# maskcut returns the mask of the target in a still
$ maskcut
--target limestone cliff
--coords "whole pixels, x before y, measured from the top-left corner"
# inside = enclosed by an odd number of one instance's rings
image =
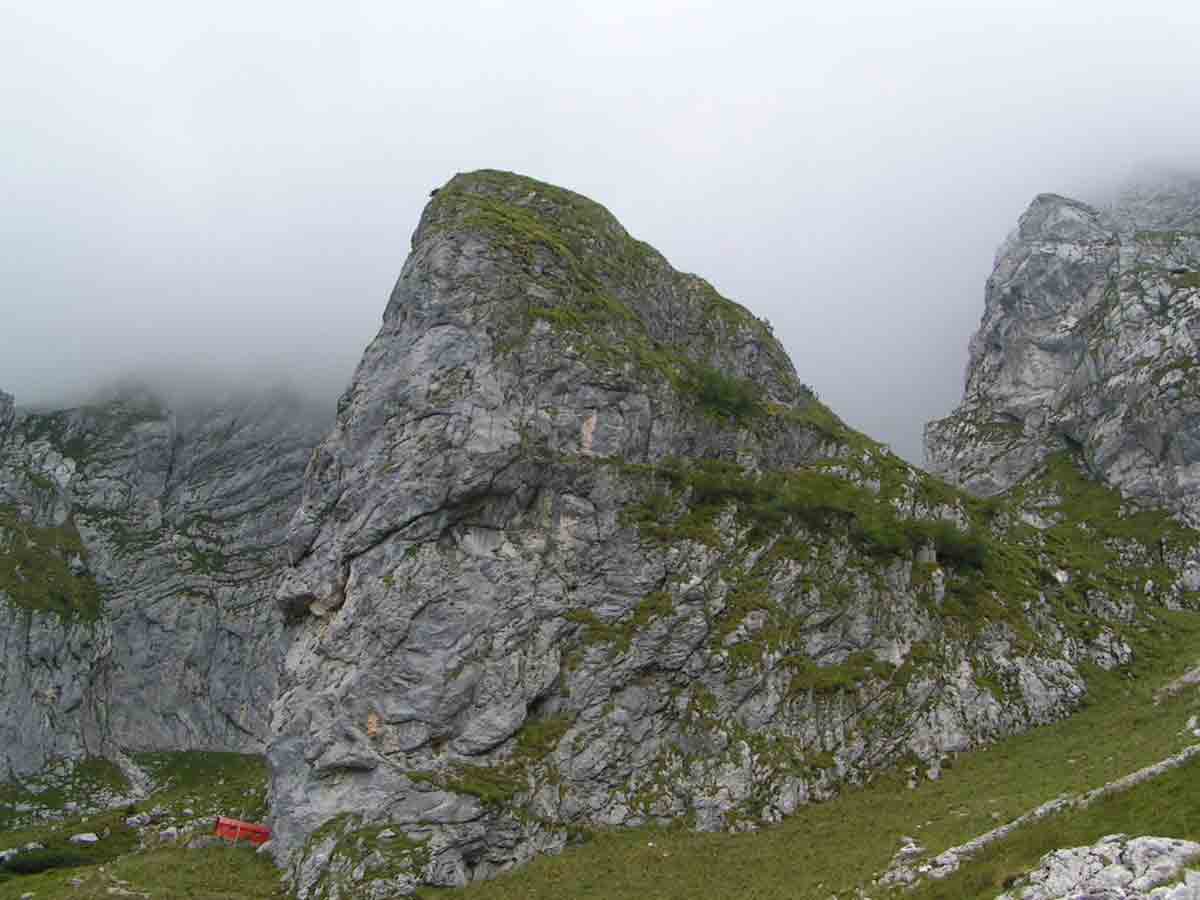
[[[907,755],[935,773],[944,755],[1067,713],[1086,691],[1078,663],[1121,666],[1133,652],[1118,631],[1159,604],[1188,600],[1175,572],[1196,546],[1197,534],[1156,513],[1125,521],[1118,496],[1080,477],[1068,456],[1053,456],[1006,501],[981,501],[921,472],[845,426],[804,387],[768,327],[695,276],[679,273],[590,199],[527,178],[488,171],[456,176],[428,204],[382,322],[309,465],[288,540],[291,564],[278,593],[288,641],[269,745],[276,854],[299,897],[400,896],[423,884],[458,885],[562,846],[575,828],[683,819],[698,828],[746,828],[774,820]],[[1093,235],[1091,212],[1048,198],[1053,215],[1030,219],[1028,229],[1081,236],[1083,251],[1064,251],[1084,275],[1108,245]]]
[[[1200,520],[1200,374],[1197,362],[1200,314],[1200,180],[1177,177],[1139,185],[1102,210],[1053,194],[1038,195],[1000,250],[987,286],[984,319],[971,341],[964,402],[951,416],[926,427],[926,450],[933,470],[976,493],[991,495],[1011,487],[1052,454],[1067,449],[1081,454],[1088,469],[1140,505],[1166,505],[1194,524]]]
[[[58,758],[119,754],[124,750],[213,749],[250,750],[263,748],[280,655],[280,616],[272,600],[287,520],[298,502],[300,477],[323,424],[321,416],[286,390],[216,395],[205,403],[171,411],[147,389],[133,389],[81,408],[46,412],[17,412],[10,396],[0,393],[0,778],[19,778]]]

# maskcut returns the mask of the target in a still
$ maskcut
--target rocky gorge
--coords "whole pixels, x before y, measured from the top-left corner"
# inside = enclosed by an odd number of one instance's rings
[[[605,208],[575,193],[506,172],[459,174],[431,197],[382,320],[330,422],[286,391],[226,397],[174,411],[148,391],[127,391],[78,410],[20,413],[0,394],[0,710],[0,765],[16,780],[58,759],[164,749],[265,750],[271,773],[272,854],[297,898],[388,897],[490,877],[598,828],[681,821],[698,830],[755,830],[901,763],[918,779],[933,778],[956,754],[1071,714],[1088,696],[1088,672],[1119,669],[1137,655],[1137,631],[1160,610],[1192,609],[1200,589],[1190,387],[1200,207],[1190,182],[1098,209],[1048,194],[1037,198],[999,254],[960,409],[926,431],[931,476],[840,421],[801,380],[768,325],[629,235]]]

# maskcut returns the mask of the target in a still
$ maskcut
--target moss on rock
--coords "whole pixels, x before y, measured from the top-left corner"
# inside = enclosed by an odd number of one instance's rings
[[[38,526],[23,520],[12,506],[0,506],[0,594],[14,604],[27,609],[54,613],[65,619],[92,621],[99,616],[102,603],[101,591],[85,567],[87,553],[74,522],[70,519],[58,526]]]

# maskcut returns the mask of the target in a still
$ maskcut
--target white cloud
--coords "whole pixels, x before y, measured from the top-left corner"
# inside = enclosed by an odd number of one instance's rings
[[[328,387],[344,381],[375,328],[429,189],[461,169],[509,168],[579,190],[608,205],[633,232],[772,322],[806,380],[849,420],[915,456],[922,421],[946,412],[958,397],[967,339],[979,317],[993,250],[1035,192],[1094,193],[1143,158],[1200,161],[1200,12],[1193,3],[958,3],[610,2],[268,3],[73,3],[0,5],[0,123],[5,139],[0,218],[0,386],[36,402],[135,364],[280,365]]]

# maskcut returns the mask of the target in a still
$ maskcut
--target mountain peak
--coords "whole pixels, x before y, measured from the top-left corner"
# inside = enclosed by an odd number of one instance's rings
[[[952,415],[926,427],[927,457],[933,469],[972,491],[990,495],[1008,489],[1052,454],[1065,448],[1080,451],[1089,468],[1138,503],[1167,506],[1200,522],[1200,498],[1193,489],[1200,460],[1196,392],[1200,385],[1193,311],[1200,300],[1200,218],[1200,180],[1179,175],[1146,180],[1125,189],[1116,201],[1102,210],[1052,194],[1038,195],[1000,251],[987,287],[983,320],[971,341],[964,402]]]

